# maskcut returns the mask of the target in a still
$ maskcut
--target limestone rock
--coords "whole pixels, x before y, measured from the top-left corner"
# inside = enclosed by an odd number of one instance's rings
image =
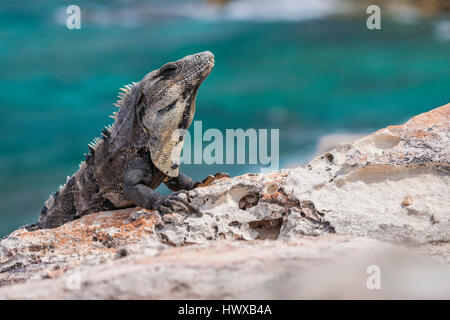
[[[139,208],[94,213],[54,229],[30,232],[21,228],[0,241],[0,298],[120,298],[412,298],[448,298],[450,273],[450,104],[414,117],[403,125],[387,127],[352,143],[342,144],[311,161],[308,165],[269,174],[250,174],[217,180],[211,186],[194,189],[188,193],[188,199],[200,207],[200,213],[191,215],[172,214],[161,217],[155,212]],[[394,281],[384,284],[385,291],[373,291],[366,288],[367,268],[375,264]],[[406,279],[405,270],[419,274],[414,280]]]

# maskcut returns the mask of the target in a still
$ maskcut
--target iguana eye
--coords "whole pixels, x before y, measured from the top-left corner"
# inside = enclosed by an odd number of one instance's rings
[[[177,70],[177,66],[173,64],[168,64],[164,66],[163,66],[160,71],[162,75],[163,74],[167,75],[172,73],[176,71]]]

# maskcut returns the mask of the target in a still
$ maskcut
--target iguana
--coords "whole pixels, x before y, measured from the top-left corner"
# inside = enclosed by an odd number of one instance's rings
[[[214,55],[208,51],[188,56],[175,62],[167,63],[159,69],[149,73],[139,82],[123,87],[116,105],[120,109],[112,116],[115,120],[113,124],[103,129],[101,136],[89,144],[89,152],[76,173],[65,182],[44,204],[37,224],[28,226],[29,230],[40,228],[54,228],[92,212],[128,207],[137,205],[147,209],[155,209],[161,214],[181,211],[186,213],[198,210],[181,191],[190,190],[203,183],[194,181],[179,171],[180,156],[186,131],[192,122],[195,110],[195,100],[200,85],[209,75],[214,65]],[[175,193],[164,196],[155,191],[162,181]],[[213,180],[211,175],[202,182]],[[221,177],[227,174],[219,174],[214,177]]]

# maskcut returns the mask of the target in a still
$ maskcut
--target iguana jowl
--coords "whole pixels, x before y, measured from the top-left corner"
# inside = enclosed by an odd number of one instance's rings
[[[180,60],[166,64],[159,69],[148,73],[140,82],[125,86],[116,105],[121,109],[114,116],[115,120],[114,124],[103,129],[101,138],[96,138],[89,146],[89,153],[81,164],[79,169],[72,177],[68,177],[66,184],[51,196],[42,208],[37,228],[54,228],[82,216],[93,212],[137,205],[149,209],[156,209],[162,214],[177,211],[189,212],[197,210],[187,199],[180,194],[180,190],[192,190],[197,184],[185,175],[179,172],[180,155],[186,130],[190,125],[194,116],[196,95],[199,87],[209,74],[214,66],[214,55],[207,51],[185,57]],[[175,193],[164,197],[155,191],[162,181]]]

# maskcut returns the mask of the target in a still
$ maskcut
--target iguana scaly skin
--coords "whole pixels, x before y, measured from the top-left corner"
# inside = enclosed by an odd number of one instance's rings
[[[121,208],[137,205],[145,208],[158,210],[162,214],[176,211],[191,212],[197,210],[180,190],[190,190],[198,185],[189,178],[178,171],[181,151],[186,130],[190,125],[194,116],[196,95],[199,87],[209,74],[214,66],[214,55],[208,51],[185,57],[180,60],[166,64],[159,69],[149,73],[139,82],[124,87],[116,106],[120,108],[113,116],[116,122],[103,130],[101,138],[96,138],[89,146],[89,153],[81,164],[79,169],[72,177],[68,177],[66,184],[51,196],[42,208],[38,223],[35,228],[53,228],[92,212]],[[164,197],[155,191],[162,181],[175,193]]]

